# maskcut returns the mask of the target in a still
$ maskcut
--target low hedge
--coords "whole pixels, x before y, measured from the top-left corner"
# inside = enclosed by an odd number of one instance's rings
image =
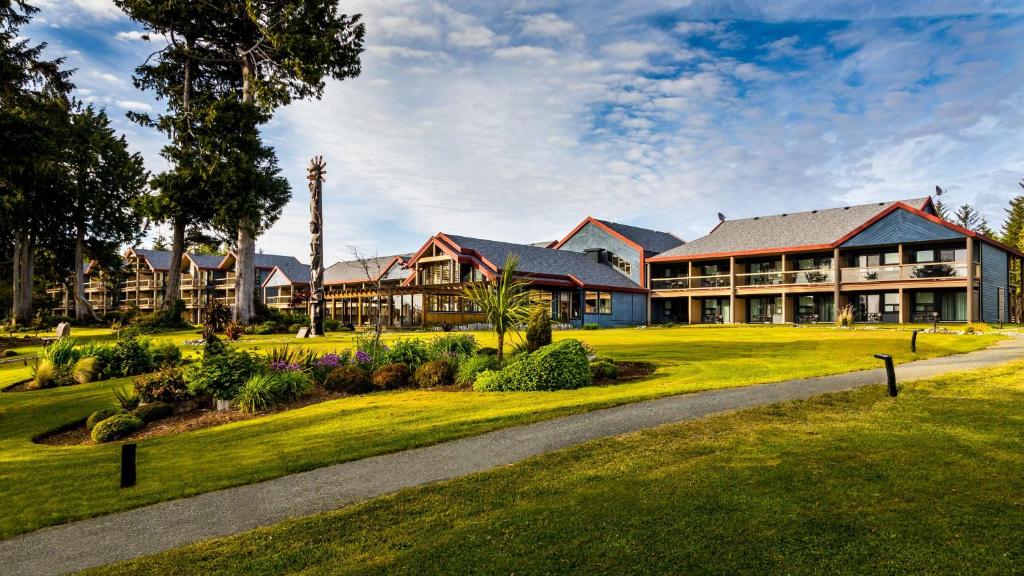
[[[351,365],[343,365],[334,369],[328,373],[323,383],[323,387],[327,390],[349,394],[360,394],[370,391],[372,387],[369,374],[364,370],[358,367]]]
[[[532,354],[524,355],[506,366],[499,371],[487,370],[481,373],[474,384],[474,388],[481,391],[537,391],[575,389],[593,384],[593,378],[585,349],[579,340],[567,339],[541,348]]]
[[[165,402],[155,402],[147,404],[143,404],[134,409],[132,413],[145,423],[152,422],[170,417],[174,414],[174,406]]]
[[[444,359],[439,359],[427,362],[421,365],[415,372],[412,379],[414,384],[421,388],[433,388],[454,385],[455,377],[455,372],[452,363]]]
[[[91,432],[98,423],[120,412],[120,409],[113,407],[109,407],[98,410],[89,415],[86,421],[86,429]]]
[[[405,387],[408,385],[411,373],[408,366],[403,363],[390,363],[379,368],[372,374],[372,383],[375,388],[383,390],[391,390]]]
[[[126,437],[141,428],[144,424],[140,418],[130,413],[119,413],[97,423],[92,430],[91,435],[93,440],[98,443],[103,443],[118,440]]]

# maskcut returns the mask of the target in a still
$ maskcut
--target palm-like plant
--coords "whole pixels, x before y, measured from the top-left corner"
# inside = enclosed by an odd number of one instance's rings
[[[503,360],[503,351],[505,336],[509,330],[518,331],[520,327],[529,317],[530,309],[529,281],[515,274],[519,263],[519,256],[513,253],[508,255],[497,277],[490,281],[472,284],[464,288],[464,296],[478,307],[484,315],[486,322],[491,324],[497,336],[497,358],[500,364]]]

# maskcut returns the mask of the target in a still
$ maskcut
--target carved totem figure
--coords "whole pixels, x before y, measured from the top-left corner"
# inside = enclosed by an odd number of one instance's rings
[[[323,261],[323,227],[322,186],[326,173],[326,165],[320,155],[311,159],[308,169],[308,176],[311,199],[310,209],[311,213],[310,229],[311,237],[310,294],[310,325],[309,336],[324,336],[325,302],[323,279],[324,270]]]

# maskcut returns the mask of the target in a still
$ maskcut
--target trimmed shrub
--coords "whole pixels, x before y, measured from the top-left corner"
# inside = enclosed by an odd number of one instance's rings
[[[149,403],[158,402],[174,403],[191,399],[193,396],[186,385],[183,372],[179,367],[167,366],[157,372],[136,377],[133,381],[136,391],[143,402]]]
[[[152,347],[153,362],[157,367],[172,366],[176,366],[180,364],[182,359],[182,353],[179,347],[172,342],[163,342]]]
[[[91,436],[94,441],[98,443],[103,443],[118,440],[126,437],[139,429],[144,425],[143,421],[136,416],[130,413],[119,413],[97,423],[91,432]]]
[[[428,361],[417,368],[413,376],[413,383],[420,388],[431,388],[449,386],[454,383],[455,370],[451,362],[444,359]]]
[[[86,421],[86,429],[91,432],[98,423],[120,412],[119,408],[109,407],[98,410],[89,415]]]
[[[597,323],[584,323],[581,328],[584,330],[596,330],[600,329],[600,325]]]
[[[478,347],[476,340],[472,335],[448,333],[434,338],[429,342],[428,347],[430,353],[433,358],[448,357],[462,357],[472,355]]]
[[[119,341],[112,346],[99,347],[95,349],[99,379],[103,380],[140,374],[153,371],[156,367],[153,351],[149,341],[135,338],[127,338]]]
[[[590,363],[590,369],[594,379],[611,379],[613,380],[618,378],[618,370],[615,364],[608,361],[603,360]]]
[[[497,372],[485,371],[479,375],[474,385],[475,389],[485,391],[501,390],[520,391],[574,389],[592,384],[593,380],[585,349],[578,340],[568,339],[540,348],[535,353],[526,355]]]
[[[372,374],[372,383],[375,388],[383,390],[388,390],[406,387],[409,383],[410,373],[409,367],[405,364],[401,363],[391,363],[380,367]]]
[[[358,394],[370,391],[372,388],[369,375],[365,370],[352,365],[342,365],[331,371],[327,376],[323,384],[324,388],[327,390],[349,394]]]
[[[416,369],[431,358],[431,353],[426,343],[421,339],[412,338],[410,339],[399,339],[393,342],[384,354],[387,363],[401,363],[406,365],[412,370]]]
[[[254,328],[254,334],[261,335],[268,335],[285,332],[284,328],[282,325],[272,321],[268,321],[260,324]]]
[[[174,406],[168,403],[162,402],[154,402],[140,405],[131,412],[145,423],[152,422],[170,417],[174,414]]]
[[[471,385],[476,381],[478,375],[485,370],[497,370],[499,366],[495,355],[477,355],[461,361],[458,368],[456,380],[458,384],[466,386]]]
[[[552,340],[551,318],[548,309],[542,306],[538,306],[532,311],[527,325],[526,334],[526,347],[529,352],[533,352],[544,346],[551,344]]]
[[[236,351],[227,348],[224,353],[206,356],[200,363],[189,366],[185,371],[185,379],[189,392],[197,396],[207,394],[218,400],[228,400],[233,399],[241,386],[251,377],[263,369],[261,362],[258,358],[246,352]]]
[[[288,328],[287,333],[292,334],[296,334],[299,330],[305,326],[304,324],[293,323],[288,326]]]

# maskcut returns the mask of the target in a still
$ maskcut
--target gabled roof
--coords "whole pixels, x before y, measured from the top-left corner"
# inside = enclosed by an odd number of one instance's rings
[[[669,250],[685,243],[685,241],[670,233],[653,230],[594,218],[588,216],[552,248],[560,248],[588,224],[592,224],[619,238],[644,253],[644,258]]]
[[[169,271],[170,265],[172,258],[172,253],[168,251],[151,250],[139,248],[133,248],[129,250],[135,255],[144,259],[154,271]]]
[[[355,260],[338,262],[325,269],[324,278],[324,285],[330,285],[369,282],[376,282],[379,277],[383,275],[386,280],[402,280],[411,275],[412,271],[404,268],[404,264],[409,255],[392,255],[365,259],[372,279],[367,276],[367,271],[359,260]]]
[[[439,233],[435,236],[414,256],[412,261],[416,260],[426,247],[435,242],[447,253],[465,262],[478,263],[489,277],[498,272],[508,256],[513,253],[519,256],[519,272],[538,279],[547,278],[558,280],[565,284],[586,287],[631,290],[643,290],[639,285],[607,264],[593,261],[589,254],[533,246]]]
[[[186,253],[185,256],[193,262],[199,269],[220,269],[220,265],[224,258],[224,255],[210,255],[204,254]]]
[[[900,206],[904,206],[920,213],[931,206],[931,199],[926,197],[901,201],[893,201],[732,220],[724,220],[707,235],[662,253],[655,260],[685,259],[694,257],[721,256],[774,251],[822,249],[834,247],[876,218]]]
[[[280,275],[287,279],[291,284],[302,285],[308,285],[311,279],[310,275],[311,271],[311,266],[304,264],[285,269],[280,267],[275,267],[267,276],[262,285],[267,285],[275,275]]]

